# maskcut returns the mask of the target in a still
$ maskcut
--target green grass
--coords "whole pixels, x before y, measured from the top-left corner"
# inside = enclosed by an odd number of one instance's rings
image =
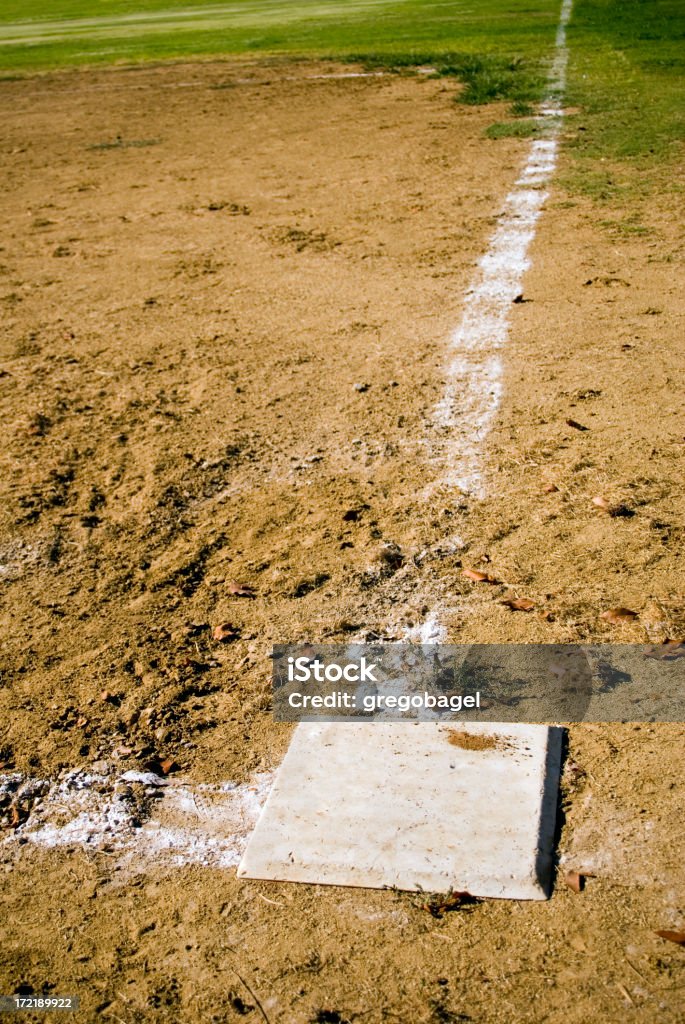
[[[442,74],[452,74],[466,85],[459,97],[461,102],[475,105],[487,103],[499,100],[510,99],[517,103],[527,103],[539,99],[544,86],[544,75],[539,63],[521,58],[508,59],[499,57],[488,56],[484,57],[474,56],[469,59],[449,64],[442,69]]]
[[[571,58],[567,103],[581,110],[569,118],[569,143],[577,165],[567,180],[568,186],[604,202],[649,190],[651,180],[681,154],[685,127],[685,4],[680,0],[576,0],[569,35]],[[611,165],[602,169],[602,162]]]
[[[447,52],[408,55],[397,57],[390,55],[349,55],[349,59],[358,60],[368,67],[385,67],[394,70],[410,67],[431,65],[439,77],[454,77],[466,85],[459,95],[459,101],[473,105],[484,104],[499,100],[512,99],[515,106],[529,107],[530,103],[540,98],[544,85],[544,74],[541,60],[519,56],[512,57],[489,53],[458,53]]]
[[[492,72],[507,77],[506,63],[522,58],[534,63],[551,51],[558,14],[558,0],[433,0],[233,0],[232,4],[213,0],[81,0],[26,0],[2,0],[0,11],[0,68],[11,71],[93,63],[125,62],[231,54],[310,55],[329,57],[359,54],[411,61],[414,54],[426,54],[432,59],[445,54],[477,55],[482,59],[502,58],[502,66]]]
[[[346,60],[358,62],[370,69],[382,68],[398,72],[419,67],[432,67],[437,77],[454,77],[466,86],[458,95],[458,101],[473,105],[484,104],[499,100],[510,99],[514,101],[513,108],[531,110],[530,103],[540,98],[544,85],[544,74],[541,60],[519,56],[510,57],[492,53],[442,52],[424,52],[418,51],[404,54],[387,53],[352,53],[344,55]]]
[[[535,112],[534,107],[529,102],[518,99],[515,100],[510,109],[510,115],[517,117],[531,117]]]
[[[653,233],[652,229],[640,222],[636,213],[621,220],[611,219],[600,221],[601,226],[607,229],[613,234],[619,237],[649,236]]]
[[[669,180],[675,160],[682,155],[685,126],[685,4],[680,0],[575,0],[568,38],[571,57],[568,78],[566,106],[579,109],[567,119],[566,141],[575,159],[563,182],[570,192],[584,194],[601,203],[623,203],[648,195],[659,181],[659,188],[677,189],[677,182]],[[537,123],[526,121],[495,122],[485,133],[491,139],[537,135]],[[525,102],[525,92],[516,95],[510,114],[524,117],[532,112]]]
[[[489,126],[485,132],[486,137],[493,139],[508,138],[512,137],[519,138],[527,138],[541,134],[542,130],[542,124],[534,120],[517,120],[509,122],[497,122]]]

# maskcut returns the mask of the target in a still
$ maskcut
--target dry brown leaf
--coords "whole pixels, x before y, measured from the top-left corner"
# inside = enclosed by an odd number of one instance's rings
[[[611,503],[601,495],[597,495],[591,499],[593,505],[605,512],[612,518],[632,518],[635,514],[634,510],[624,503],[620,502],[616,503]]]
[[[677,658],[685,655],[685,641],[672,639],[666,639],[662,645],[666,652],[665,656]]]
[[[214,640],[221,642],[229,642],[237,639],[239,632],[237,628],[233,624],[225,622],[214,627],[212,634]]]
[[[492,584],[499,583],[499,580],[487,573],[477,570],[469,568],[464,568],[461,573],[462,576],[476,582],[484,582]]]
[[[535,602],[527,598],[523,597],[521,598],[510,598],[502,601],[501,603],[512,610],[529,611],[535,607]]]
[[[602,613],[600,617],[605,621],[617,625],[635,620],[639,615],[630,609],[621,606],[617,606]]]
[[[228,589],[231,594],[235,596],[249,598],[255,598],[256,594],[251,586],[239,584],[237,581],[233,580],[228,583]]]
[[[656,934],[660,937],[668,941],[681,945],[685,945],[685,931],[679,930],[680,931],[670,930],[657,930]]]
[[[648,647],[645,653],[646,657],[659,660],[674,660],[685,656],[685,642],[670,639],[666,639],[663,644]]]
[[[576,894],[582,892],[584,885],[584,876],[576,870],[570,870],[565,873],[564,880],[565,884]]]
[[[478,898],[472,897],[468,892],[462,891],[448,892],[445,896],[436,895],[423,905],[422,909],[426,910],[434,917],[440,919],[446,913],[479,902]]]

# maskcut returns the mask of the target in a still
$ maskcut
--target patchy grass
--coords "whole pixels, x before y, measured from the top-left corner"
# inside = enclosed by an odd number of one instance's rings
[[[541,134],[543,126],[541,122],[534,120],[519,120],[510,122],[498,122],[491,125],[485,130],[486,137],[491,139],[510,138],[528,138]]]
[[[385,69],[398,72],[419,67],[432,68],[435,75],[442,77],[454,77],[466,86],[457,96],[459,102],[475,105],[510,99],[518,109],[532,110],[530,103],[540,98],[544,83],[544,76],[540,59],[482,53],[451,52],[420,52],[402,55],[378,53],[345,55],[347,60],[361,63],[368,69]]]
[[[650,236],[654,234],[653,229],[643,224],[640,220],[638,215],[635,213],[623,219],[606,219],[600,221],[601,226],[604,227],[617,237]]]
[[[500,58],[477,55],[459,65],[449,66],[443,70],[442,74],[452,74],[465,83],[465,88],[458,98],[462,102],[473,104],[481,104],[499,100],[511,99],[516,103],[527,104],[540,98],[544,84],[544,77],[538,64],[519,58],[504,60]]]
[[[535,108],[530,103],[523,100],[516,99],[510,108],[510,114],[515,117],[531,117],[535,112]]]
[[[629,180],[621,169],[597,169],[586,160],[582,165],[575,161],[568,170],[559,176],[559,184],[570,193],[584,196],[600,203],[608,203],[633,199],[649,194],[650,190],[644,180]]]

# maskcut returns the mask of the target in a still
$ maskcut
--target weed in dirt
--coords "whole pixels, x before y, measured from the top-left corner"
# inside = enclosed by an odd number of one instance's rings
[[[467,1022],[472,1020],[473,1018],[465,1014],[452,1011],[445,1004],[446,995],[443,995],[430,1001],[430,1020],[431,1024],[458,1024],[458,1022]]]
[[[539,121],[531,120],[522,120],[511,122],[497,122],[489,126],[485,131],[485,136],[490,139],[511,138],[528,138],[541,134],[542,130],[542,126]]]
[[[228,995],[228,1002],[232,1009],[240,1016],[245,1016],[252,1013],[255,1009],[254,1005],[245,1002],[245,1001],[241,996],[234,992],[230,992]]]
[[[653,231],[647,226],[640,222],[636,215],[632,215],[622,220],[614,219],[607,219],[600,221],[601,226],[606,228],[616,235],[625,237],[638,236],[649,236]]]
[[[238,204],[233,202],[219,201],[212,201],[207,204],[206,210],[210,212],[215,212],[225,210],[230,216],[249,216],[251,212],[250,208],[244,204]]]
[[[530,117],[534,115],[535,111],[534,107],[529,103],[523,100],[515,100],[511,106],[509,111],[512,116],[517,117]]]
[[[273,236],[276,241],[293,247],[297,253],[309,250],[316,252],[325,252],[337,248],[342,243],[331,239],[323,232],[319,232],[297,228],[284,228],[276,231]]]
[[[459,102],[475,105],[501,100],[510,99],[524,103],[538,99],[542,91],[543,79],[535,67],[520,57],[510,59],[498,57],[474,55],[465,61],[446,66],[441,70],[441,75],[453,75],[466,84],[464,90],[457,98]]]
[[[539,61],[516,55],[505,55],[485,53],[451,52],[441,53],[418,52],[411,54],[365,54],[349,55],[348,60],[360,62],[369,70],[382,69],[397,72],[419,68],[430,68],[435,76],[455,78],[465,86],[455,98],[458,102],[473,105],[478,105],[509,99],[523,109],[530,109],[530,104],[540,98],[543,89],[544,79]]]
[[[472,896],[466,892],[450,890],[446,893],[429,893],[419,890],[418,892],[402,893],[401,895],[408,898],[409,903],[417,909],[428,912],[431,917],[439,920],[446,914],[454,911],[469,912],[473,910],[483,902],[480,898]]]

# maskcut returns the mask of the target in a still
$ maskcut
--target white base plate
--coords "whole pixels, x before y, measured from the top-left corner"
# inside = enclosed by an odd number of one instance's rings
[[[561,750],[561,729],[538,725],[475,723],[372,723],[299,724],[238,869],[239,877],[377,888],[392,887],[433,892],[464,891],[474,896],[517,899],[545,899],[549,895]],[[463,749],[474,744],[479,738],[481,749]]]

